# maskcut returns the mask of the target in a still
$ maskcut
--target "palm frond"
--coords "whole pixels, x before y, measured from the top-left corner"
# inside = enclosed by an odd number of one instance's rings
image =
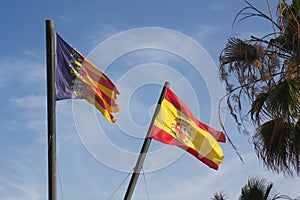
[[[299,85],[298,80],[292,80],[288,79],[286,80],[281,82],[270,92],[266,105],[266,110],[268,110],[270,114],[274,118],[280,117],[288,120],[292,120],[294,118],[299,116],[300,110],[300,96]]]
[[[278,11],[277,16],[278,22],[274,22],[269,3],[269,15],[265,14],[258,9],[246,0],[244,0],[246,6],[240,10],[234,19],[233,24],[238,23],[251,17],[257,17],[268,20],[273,24],[273,31],[261,38],[251,36],[250,40],[245,40],[234,37],[229,38],[227,43],[220,55],[220,78],[225,84],[226,89],[227,107],[231,115],[237,124],[239,132],[244,132],[245,115],[248,111],[255,128],[253,139],[257,155],[271,171],[287,175],[300,174],[300,94],[300,0],[292,0],[291,3],[285,0],[280,0],[278,6]],[[250,102],[251,107],[245,110],[245,106],[249,105],[245,100]]]
[[[266,14],[265,14],[258,9],[246,0],[243,1],[249,6],[244,7],[243,9],[239,11],[235,17],[232,25],[235,25],[233,24],[238,23],[250,17],[251,17],[255,16],[260,17],[269,21],[275,26],[278,28],[280,28],[279,24],[276,23],[271,17]],[[243,17],[239,19],[240,16],[245,16]],[[248,11],[249,9],[249,12],[245,12]]]
[[[254,121],[259,123],[260,121],[260,116],[267,113],[268,112],[264,110],[265,101],[266,102],[268,98],[268,93],[260,93],[252,103],[251,110],[249,111],[251,115],[251,119]]]
[[[216,193],[215,193],[213,198],[211,199],[214,200],[226,200],[227,199],[227,195],[225,194],[223,193],[225,192],[220,191],[222,192]]]
[[[264,179],[256,177],[251,177],[248,179],[248,183],[242,188],[241,194],[239,198],[239,200],[265,200],[269,199],[270,192],[273,186],[273,184],[271,183],[269,183]]]
[[[277,173],[282,172],[288,175],[293,175],[293,172],[299,174],[300,164],[299,166],[300,154],[299,148],[300,142],[299,135],[295,132],[297,126],[294,125],[282,118],[276,118],[265,123],[259,126],[256,133],[253,138],[255,149],[258,156],[263,162],[266,167],[272,171],[277,172]],[[294,138],[297,137],[297,140]]]
[[[278,40],[281,44],[282,47],[296,54],[299,54],[300,44],[300,38],[299,29],[300,25],[299,20],[300,22],[300,16],[299,12],[300,10],[300,6],[299,1],[295,0],[293,0],[291,5],[287,4],[287,2],[286,1],[282,1],[278,4],[278,8],[279,18],[278,20],[280,24],[280,29],[282,33],[280,37],[280,40]]]
[[[257,49],[253,46],[242,40],[238,38],[232,37],[233,38],[229,38],[229,39],[226,46],[223,51],[223,54],[220,59],[221,63],[221,65],[224,65],[235,62],[248,62],[250,63],[255,61],[258,57],[257,53]]]

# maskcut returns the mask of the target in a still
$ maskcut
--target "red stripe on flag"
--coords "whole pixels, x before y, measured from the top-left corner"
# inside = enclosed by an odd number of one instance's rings
[[[188,152],[194,156],[202,162],[211,168],[218,170],[218,164],[215,163],[199,153],[199,152],[189,147],[183,143],[174,138],[168,133],[161,129],[155,126],[153,126],[149,137],[164,143],[177,146]]]
[[[94,95],[88,96],[90,95],[86,95],[85,98],[88,102],[94,105],[106,118],[109,117],[112,122],[116,121],[115,120],[114,116],[111,113],[104,101],[100,98]],[[106,116],[105,113],[109,115],[109,116]]]
[[[81,69],[89,76],[95,81],[99,84],[100,84],[107,88],[111,90],[116,94],[119,95],[119,92],[117,88],[108,77],[97,68],[94,69],[97,70],[99,74],[94,73],[90,68],[89,64],[86,64],[87,59],[85,57],[84,59],[84,63],[83,61]],[[90,62],[89,60],[88,62]]]
[[[200,128],[205,131],[210,133],[218,142],[226,142],[226,138],[224,133],[219,131],[214,130],[214,129],[207,125],[201,122],[195,118],[190,110],[169,88],[167,88],[167,91],[164,99],[171,103],[174,107],[185,115],[189,118]]]
[[[197,126],[204,130],[208,132],[219,142],[225,143],[226,141],[226,137],[224,133],[224,132],[214,130],[214,129],[207,125],[197,120],[198,121]]]
[[[106,95],[99,89],[99,88],[88,82],[84,81],[83,82],[83,78],[79,77],[81,80],[83,84],[84,86],[85,84],[86,89],[87,89],[92,91],[91,95],[95,96],[96,98],[96,96],[100,97],[100,96],[102,97]],[[106,97],[109,99],[114,100],[114,98],[112,97]],[[95,95],[96,92],[98,95]],[[110,101],[107,101],[108,104]]]
[[[96,100],[96,101],[100,102],[98,101],[102,101],[104,100],[103,104],[104,103],[107,104],[113,109],[107,109],[109,110],[113,112],[114,112],[114,109],[118,109],[118,105],[116,101],[113,99],[109,97],[100,91],[100,94],[96,95],[94,91],[93,92],[89,86],[88,85],[85,89],[85,92],[84,92],[86,96],[90,96],[91,98],[95,98]],[[101,98],[100,99],[98,95],[102,96],[103,100]]]

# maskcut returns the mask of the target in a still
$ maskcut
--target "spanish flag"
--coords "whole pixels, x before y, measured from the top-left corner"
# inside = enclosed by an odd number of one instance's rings
[[[100,71],[97,67],[81,54],[64,41],[57,33],[56,36],[56,52],[57,56],[56,73],[56,94],[57,100],[68,99],[84,99],[95,106],[104,116],[108,121],[112,122],[116,121],[114,117],[111,113],[119,111],[119,107],[116,101],[119,94],[119,92],[117,88],[107,76]]]
[[[154,121],[154,124],[150,133],[149,137],[157,140],[164,143],[177,146],[182,148],[197,158],[210,167],[217,170],[219,165],[222,161],[224,157],[222,150],[218,143],[219,142],[226,142],[226,138],[224,133],[216,131],[212,128],[205,124],[197,120],[187,106],[168,88],[166,88],[166,94],[164,98],[161,103],[161,107]]]

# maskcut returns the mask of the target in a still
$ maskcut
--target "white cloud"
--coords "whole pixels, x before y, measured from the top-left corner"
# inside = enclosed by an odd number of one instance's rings
[[[11,98],[10,101],[15,105],[21,108],[32,109],[41,108],[45,108],[46,104],[46,96],[45,96],[30,95],[26,96],[18,98]]]
[[[207,41],[208,38],[212,38],[212,34],[216,34],[219,29],[216,25],[212,25],[198,24],[192,31],[192,37],[201,42],[203,42]]]
[[[36,59],[40,57],[40,56],[41,55],[36,52],[29,50],[25,50],[24,55],[31,58],[35,58]]]
[[[39,134],[39,138],[36,139],[39,141],[44,139],[44,134],[46,126],[46,97],[44,96],[32,95],[27,95],[29,96],[25,96],[17,98],[10,98],[9,101],[11,105],[10,108],[12,111],[16,111],[18,112],[13,112],[14,118],[14,120],[11,120],[9,124],[7,126],[9,130],[15,130],[13,131],[24,130],[29,130],[35,132]]]
[[[209,6],[212,11],[219,12],[226,10],[225,5],[224,6],[223,1],[219,1],[218,3],[211,3]]]
[[[41,200],[46,198],[45,192],[45,186],[43,182],[42,174],[40,174],[41,170],[35,165],[33,166],[20,157],[17,161],[9,162],[9,170],[2,169],[3,165],[0,169],[0,174],[1,188],[0,187],[1,194],[1,198],[8,200]]]
[[[47,122],[46,124],[46,120],[35,119],[31,119],[31,120],[26,121],[26,127],[30,129],[31,130],[33,130],[42,135],[44,132],[43,130],[45,129]]]
[[[91,41],[91,45],[95,46],[102,42],[106,39],[113,35],[118,33],[124,30],[125,26],[120,24],[117,25],[119,26],[116,26],[112,24],[103,23],[99,25],[98,25],[92,33],[88,36],[89,41]]]
[[[32,61],[28,59],[18,59],[9,58],[1,60],[0,61],[0,88],[3,87],[11,86],[11,84],[24,84],[39,83],[40,85],[44,85],[45,83],[45,69],[44,64],[36,61],[36,62]]]

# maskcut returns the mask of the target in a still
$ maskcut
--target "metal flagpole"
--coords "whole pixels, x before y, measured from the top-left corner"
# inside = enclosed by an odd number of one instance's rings
[[[55,113],[56,106],[55,83],[55,51],[54,40],[55,42],[54,36],[55,38],[54,24],[53,20],[46,20],[46,51],[47,73],[47,107],[48,129],[48,200],[56,200],[56,161],[56,111]]]
[[[133,173],[126,192],[124,198],[124,200],[131,200],[132,195],[138,179],[144,161],[151,142],[151,138],[149,138],[149,134],[151,133],[152,127],[154,123],[156,117],[160,109],[161,103],[163,100],[165,96],[166,92],[166,87],[167,89],[170,85],[170,83],[169,82],[165,82],[165,84],[163,88],[159,99],[154,113],[150,124],[148,130],[142,147]]]

